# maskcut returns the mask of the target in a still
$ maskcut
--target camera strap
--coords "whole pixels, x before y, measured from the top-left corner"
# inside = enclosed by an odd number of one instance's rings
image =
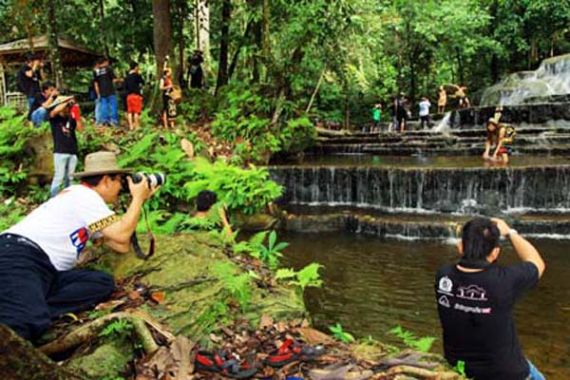
[[[155,238],[150,227],[147,214],[143,204],[142,211],[143,215],[147,229],[147,236],[149,239],[149,245],[148,252],[145,254],[140,246],[136,232],[136,230],[131,236],[130,240],[134,251],[136,255],[139,259],[146,260],[153,256],[155,251]]]

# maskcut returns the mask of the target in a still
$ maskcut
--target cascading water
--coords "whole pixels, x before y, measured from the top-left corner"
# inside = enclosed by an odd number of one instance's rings
[[[527,103],[544,102],[549,97],[570,94],[570,54],[553,57],[543,61],[537,70],[514,73],[508,76],[500,82],[486,89],[481,100],[481,106],[508,105],[519,105]]]
[[[411,168],[407,169],[374,167],[275,167],[271,169],[272,178],[285,187],[285,198],[291,204],[351,206],[398,212],[474,213],[487,211],[494,212],[514,210],[526,210],[541,211],[570,209],[570,165],[509,168]]]

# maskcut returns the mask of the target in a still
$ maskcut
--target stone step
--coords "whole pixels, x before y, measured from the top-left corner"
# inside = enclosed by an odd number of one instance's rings
[[[343,207],[325,207],[297,206],[287,208],[288,217],[281,227],[287,231],[304,232],[322,232],[347,231],[359,234],[373,235],[383,238],[396,237],[410,239],[447,239],[457,237],[460,227],[473,216],[468,215],[393,213],[385,213],[374,210]],[[524,235],[543,237],[547,236],[570,239],[570,214],[555,213],[551,214],[530,213],[526,214],[500,215],[514,228]]]

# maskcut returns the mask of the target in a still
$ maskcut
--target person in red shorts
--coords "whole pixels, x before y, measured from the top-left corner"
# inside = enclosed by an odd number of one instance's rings
[[[129,130],[133,130],[139,127],[140,115],[142,111],[143,105],[142,88],[144,84],[144,81],[139,71],[139,67],[137,62],[131,62],[129,71],[124,84],[127,94],[127,118],[129,126]]]

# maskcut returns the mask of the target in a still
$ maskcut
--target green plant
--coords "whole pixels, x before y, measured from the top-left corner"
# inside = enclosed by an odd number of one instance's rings
[[[352,343],[356,341],[356,340],[353,335],[345,331],[340,323],[335,324],[337,325],[333,325],[329,326],[329,329],[333,335],[334,338],[344,343]]]
[[[412,332],[406,330],[399,325],[394,328],[388,332],[394,335],[401,339],[405,345],[411,348],[421,352],[429,352],[433,343],[437,339],[433,337],[425,337],[419,338],[415,336]]]
[[[14,198],[12,197],[0,203],[0,232],[10,227],[20,221],[25,215],[26,211],[24,207],[14,200]]]
[[[275,277],[276,280],[288,279],[289,283],[300,287],[301,291],[304,291],[306,287],[321,287],[323,283],[322,279],[320,277],[319,271],[322,267],[322,265],[315,263],[311,263],[303,268],[297,272],[290,268],[286,268],[277,270]]]
[[[100,337],[113,337],[111,336],[122,338],[126,337],[131,334],[133,328],[132,324],[128,321],[120,319],[117,319],[106,326],[99,334]]]
[[[465,370],[465,362],[460,360],[458,360],[454,368],[453,369],[459,374],[465,377],[467,377]]]
[[[238,270],[236,266],[233,264],[225,262],[215,263],[212,269],[213,274],[222,282],[225,291],[227,291],[230,297],[236,300],[239,304],[242,310],[246,310],[251,300],[252,292],[251,274],[247,273],[237,274]]]
[[[317,137],[316,129],[310,119],[306,116],[301,117],[288,120],[284,127],[280,131],[279,136],[282,150],[289,152],[298,152],[302,151],[311,145]]]
[[[277,234],[274,230],[269,233],[268,231],[262,231],[251,237],[249,241],[236,244],[232,247],[235,253],[240,253],[244,252],[249,254],[251,256],[260,260],[266,264],[272,269],[276,269],[279,264],[279,259],[283,256],[281,251],[286,248],[289,244],[285,242],[277,242]],[[267,245],[263,244],[268,235]]]

